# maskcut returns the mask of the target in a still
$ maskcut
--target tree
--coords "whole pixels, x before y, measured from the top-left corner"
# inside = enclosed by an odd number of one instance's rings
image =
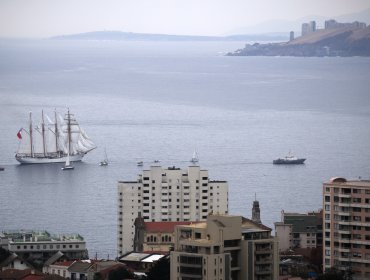
[[[334,268],[332,268],[330,269],[321,275],[318,276],[317,280],[345,280],[344,273]]]
[[[0,263],[6,259],[10,256],[10,252],[8,250],[4,249],[1,247],[0,248]]]
[[[116,280],[129,279],[133,279],[135,278],[134,274],[129,271],[124,267],[122,267],[111,271],[108,276],[108,280]]]
[[[159,259],[149,271],[147,275],[147,280],[159,280],[157,279],[166,280],[170,280],[170,261],[169,257],[164,257],[160,259]]]

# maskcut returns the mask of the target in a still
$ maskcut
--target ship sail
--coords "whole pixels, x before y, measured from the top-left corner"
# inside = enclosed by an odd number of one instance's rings
[[[73,114],[68,111],[63,118],[58,112],[54,112],[54,121],[50,117],[43,113],[42,114],[41,122],[34,126],[33,127],[31,113],[30,118],[29,130],[24,129],[22,130],[28,134],[20,139],[19,148],[15,158],[22,163],[38,163],[61,162],[65,162],[69,153],[70,161],[80,161],[84,155],[97,147],[87,135],[85,131],[80,127]]]

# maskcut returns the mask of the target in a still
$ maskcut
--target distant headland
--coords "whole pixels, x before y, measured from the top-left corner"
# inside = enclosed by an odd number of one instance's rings
[[[232,56],[287,56],[310,57],[335,56],[370,56],[370,26],[366,26],[366,23],[356,21],[351,23],[341,23],[334,20],[326,20],[324,29],[317,29],[315,21],[302,24],[302,36],[294,39],[294,32],[290,32],[290,39],[288,42],[261,44],[257,43],[253,44],[247,44],[245,47],[227,55]]]
[[[158,34],[143,33],[139,33],[116,31],[95,31],[83,33],[75,34],[57,36],[48,38],[54,40],[96,40],[119,41],[270,41],[282,41],[288,39],[288,34],[280,32],[267,33],[259,34],[245,34],[225,36],[206,36],[184,35]]]

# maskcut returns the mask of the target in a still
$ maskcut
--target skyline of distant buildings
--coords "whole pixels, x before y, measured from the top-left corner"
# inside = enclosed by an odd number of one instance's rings
[[[343,28],[366,28],[367,24],[364,22],[355,21],[353,22],[344,22],[346,23],[339,22],[333,19],[329,19],[324,22],[324,29]],[[322,30],[317,26],[316,20],[312,20],[312,21],[304,23],[302,23],[301,28],[301,36],[305,36],[314,32],[318,30]],[[290,34],[290,39],[292,38],[292,34]]]
[[[354,280],[370,279],[370,180],[349,180],[337,176],[322,184],[322,210],[307,213],[281,212],[281,220],[274,223],[275,233],[261,222],[261,209],[256,197],[252,204],[251,219],[235,215],[230,215],[228,209],[228,181],[210,180],[208,171],[194,165],[184,169],[173,167],[152,166],[147,170],[143,170],[136,181],[119,181],[117,186],[118,198],[117,212],[118,212],[117,239],[118,261],[138,269],[139,273],[144,273],[160,258],[166,256],[170,259],[171,279],[195,278],[200,279],[251,279],[277,279],[279,272],[279,257],[306,258],[310,261],[319,260],[324,271],[335,268],[344,273],[351,273]],[[47,232],[11,231],[0,233],[0,247],[10,251],[10,256],[0,264],[0,271],[12,268],[25,270],[32,267],[28,260],[38,260],[44,263],[44,273],[55,274],[65,277],[75,275],[75,280],[79,280],[76,275],[86,267],[82,280],[86,280],[91,264],[64,261],[88,258],[86,244],[82,236],[65,234],[53,235]],[[284,262],[280,272],[292,271],[296,265],[303,265],[299,261]],[[113,262],[109,267],[117,265]]]

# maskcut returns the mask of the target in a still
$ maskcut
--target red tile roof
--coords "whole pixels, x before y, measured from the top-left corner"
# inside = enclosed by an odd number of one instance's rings
[[[145,222],[146,232],[149,233],[156,233],[160,232],[167,233],[173,233],[174,231],[175,226],[182,225],[188,225],[195,222],[186,221],[188,222],[181,221],[183,222]]]
[[[74,263],[76,261],[64,261],[60,262],[57,262],[52,265],[64,266],[68,267]]]
[[[32,275],[28,275],[22,278],[22,280],[39,280],[44,278],[44,275],[34,275],[30,274]]]

